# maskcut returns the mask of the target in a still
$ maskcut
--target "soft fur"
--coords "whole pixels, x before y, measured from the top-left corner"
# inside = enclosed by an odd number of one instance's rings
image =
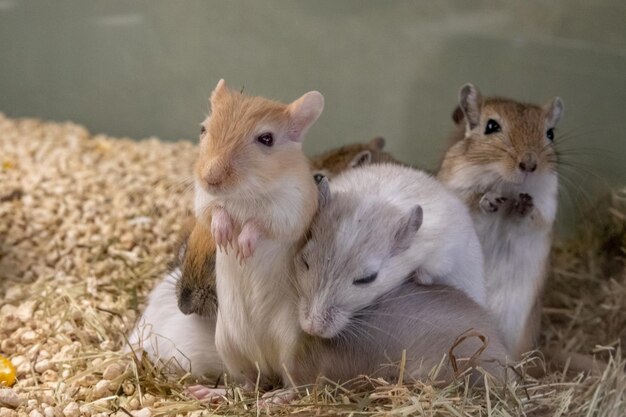
[[[463,202],[430,175],[414,169],[392,164],[375,164],[346,171],[331,182],[327,205],[319,212],[311,229],[311,234],[298,259],[298,282],[301,288],[300,319],[304,329],[310,333],[330,338],[342,330],[354,312],[370,305],[375,299],[398,286],[410,275],[423,284],[446,284],[458,288],[479,304],[486,304],[482,252],[469,212]],[[373,282],[356,286],[352,281],[376,274],[377,278]]]
[[[434,383],[447,383],[472,366],[479,366],[501,380],[505,378],[505,369],[508,353],[501,340],[495,323],[487,312],[455,288],[439,286],[419,286],[410,280],[386,293],[369,306],[351,316],[349,325],[331,339],[309,338],[303,348],[293,375],[300,384],[312,383],[320,374],[335,382],[344,383],[360,375],[385,378],[388,382],[396,380],[400,374],[400,366],[403,350],[406,350],[405,381],[419,380]],[[481,374],[474,369],[471,374],[473,381],[479,384],[482,382]],[[450,352],[454,355],[458,366],[455,372],[449,357]],[[483,343],[477,335],[485,336],[485,349],[480,353]],[[475,331],[474,336],[466,338],[461,337],[469,331]],[[440,364],[442,365],[437,374],[432,370]]]
[[[216,250],[214,240],[206,224],[210,222],[208,218],[195,224],[195,218],[191,218],[193,230],[186,242],[184,257],[181,261],[181,276],[178,281],[177,292],[179,308],[186,314],[199,314],[205,316],[213,316],[217,314],[217,296],[215,286],[215,264]],[[392,162],[396,160],[383,150],[386,141],[380,136],[365,143],[342,146],[312,157],[310,161],[313,175],[322,175],[330,179],[347,169],[378,162],[387,161]]]
[[[546,265],[550,249],[552,229],[557,209],[557,193],[558,183],[556,171],[557,161],[552,141],[547,136],[547,131],[555,127],[562,115],[562,101],[556,98],[542,107],[499,98],[484,98],[473,85],[466,85],[460,91],[459,106],[463,114],[459,124],[458,139],[445,154],[438,177],[465,201],[471,211],[485,257],[486,282],[489,307],[497,319],[507,347],[517,355],[534,347],[538,331],[538,311],[546,274]],[[485,134],[486,125],[491,118],[501,126],[501,132]],[[529,160],[536,164],[536,170],[529,172],[522,170],[520,164]]]
[[[130,347],[139,355],[143,350],[153,362],[164,362],[170,370],[183,374],[188,372],[197,377],[206,377],[217,380],[225,370],[215,347],[214,339],[215,329],[215,319],[194,315],[188,316],[183,314],[178,308],[176,298],[176,286],[181,273],[180,268],[175,268],[165,276],[163,280],[154,288],[149,297],[147,306],[143,314],[129,338]]]
[[[212,216],[212,232],[217,244],[224,247],[218,251],[216,270],[219,305],[216,332],[216,346],[231,376],[242,383],[253,385],[260,371],[264,380],[280,376],[284,383],[289,383],[283,365],[290,367],[300,333],[297,320],[296,295],[292,283],[293,272],[291,267],[297,244],[305,232],[317,208],[317,188],[300,145],[306,131],[316,120],[323,108],[323,99],[320,93],[310,92],[288,106],[258,97],[251,97],[229,90],[221,80],[211,97],[212,114],[205,124],[207,132],[202,141],[196,172],[196,214],[201,220],[209,212]],[[273,147],[265,147],[254,140],[261,132],[272,132],[276,141]],[[253,255],[241,263],[241,252],[252,248]],[[226,252],[228,244],[235,246]]]
[[[374,163],[388,162],[393,163],[399,163],[392,155],[384,151],[385,143],[385,139],[381,137],[376,137],[365,143],[359,143],[346,145],[326,152],[311,158],[311,166],[314,174],[320,174],[331,179],[347,169],[369,164]]]

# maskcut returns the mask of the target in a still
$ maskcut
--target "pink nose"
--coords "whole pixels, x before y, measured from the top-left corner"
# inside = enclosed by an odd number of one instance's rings
[[[230,171],[230,167],[222,164],[217,163],[213,163],[205,169],[203,174],[203,178],[206,184],[210,187],[217,187],[223,184],[224,181],[227,177]]]
[[[204,177],[204,179],[206,184],[211,187],[216,187],[220,185],[221,185],[222,181],[221,178],[220,178],[213,176],[208,175]]]

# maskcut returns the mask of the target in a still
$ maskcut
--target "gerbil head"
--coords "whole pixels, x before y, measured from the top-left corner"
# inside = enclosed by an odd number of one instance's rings
[[[247,96],[240,92],[230,90],[221,79],[211,95],[211,113],[202,124],[200,142],[200,154],[195,167],[195,174],[199,186],[211,194],[216,195],[237,191],[252,193],[266,192],[269,187],[282,177],[293,174],[292,166],[306,164],[301,151],[301,145],[307,131],[318,118],[324,107],[323,95],[315,91],[310,92],[288,105],[273,101],[260,97]]]
[[[461,89],[459,95],[459,106],[453,113],[453,120],[458,124],[464,124],[465,130],[464,144],[458,146],[464,146],[463,158],[465,163],[475,166],[481,166],[496,179],[518,184],[524,182],[529,176],[554,173],[556,166],[556,155],[553,145],[555,128],[563,113],[563,102],[558,96],[542,107],[531,104],[526,104],[507,99],[495,98],[483,98],[479,90],[471,84],[466,84]]]
[[[396,207],[379,201],[366,201],[349,194],[332,193],[327,186],[320,186],[320,208],[312,225],[308,239],[299,253],[296,262],[296,274],[299,291],[299,319],[302,329],[311,335],[329,338],[336,336],[348,327],[356,312],[374,303],[380,297],[404,281],[410,271],[404,270],[401,259],[403,254],[410,246],[422,222],[422,208],[416,205],[408,214]]]
[[[394,162],[394,158],[383,150],[387,141],[382,137],[376,137],[365,143],[358,143],[345,145],[328,151],[316,156],[311,159],[311,165],[314,175],[326,176],[331,179],[340,173],[348,169],[379,162]]]

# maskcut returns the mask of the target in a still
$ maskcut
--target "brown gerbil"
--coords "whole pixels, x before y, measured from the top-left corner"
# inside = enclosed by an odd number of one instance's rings
[[[557,193],[558,185],[556,152],[554,146],[554,130],[563,112],[563,102],[557,97],[541,106],[500,98],[484,97],[473,85],[467,84],[459,92],[459,110],[454,112],[453,118],[458,125],[454,143],[445,154],[438,177],[443,182],[465,201],[470,209],[484,254],[488,305],[497,320],[506,345],[516,356],[536,346],[541,295],[544,286],[553,225],[557,209]]]
[[[365,143],[360,143],[350,144],[330,150],[310,158],[311,165],[314,175],[320,174],[325,176],[330,179],[345,170],[351,168],[372,163],[379,163],[383,162],[400,163],[392,155],[383,150],[386,143],[384,137],[376,137]]]

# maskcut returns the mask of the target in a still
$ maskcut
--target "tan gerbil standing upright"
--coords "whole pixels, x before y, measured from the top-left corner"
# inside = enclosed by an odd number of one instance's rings
[[[554,146],[554,130],[563,112],[563,104],[560,98],[555,98],[543,106],[522,103],[503,98],[484,98],[473,85],[467,84],[460,89],[459,108],[453,115],[458,122],[458,138],[444,156],[438,177],[462,198],[471,209],[474,222],[484,252],[488,304],[498,322],[506,344],[510,351],[517,356],[535,347],[539,328],[539,315],[554,222],[557,209],[557,157]]]
[[[197,314],[214,318],[217,311],[217,298],[215,286],[215,258],[216,252],[215,243],[208,227],[201,222],[196,224],[194,217],[189,218],[191,234],[186,235],[180,258],[180,277],[176,284],[176,295],[180,310],[185,314]],[[385,140],[381,137],[377,137],[367,142],[345,145],[314,156],[309,159],[313,176],[323,175],[330,179],[345,170],[372,163],[385,162],[397,162],[391,155],[383,151]]]
[[[301,147],[305,134],[322,112],[324,101],[320,92],[310,92],[288,105],[258,97],[252,97],[230,90],[221,79],[211,96],[211,114],[204,124],[206,131],[201,140],[199,157],[195,167],[196,187],[195,211],[198,221],[207,221],[206,215],[211,214],[211,231],[217,245],[216,278],[219,304],[215,336],[215,345],[231,377],[252,389],[260,375],[262,384],[278,377],[288,386],[289,380],[285,370],[292,368],[301,333],[297,319],[297,296],[293,283],[293,260],[298,247],[318,207],[318,190]],[[209,392],[195,392],[199,396],[206,396]]]

